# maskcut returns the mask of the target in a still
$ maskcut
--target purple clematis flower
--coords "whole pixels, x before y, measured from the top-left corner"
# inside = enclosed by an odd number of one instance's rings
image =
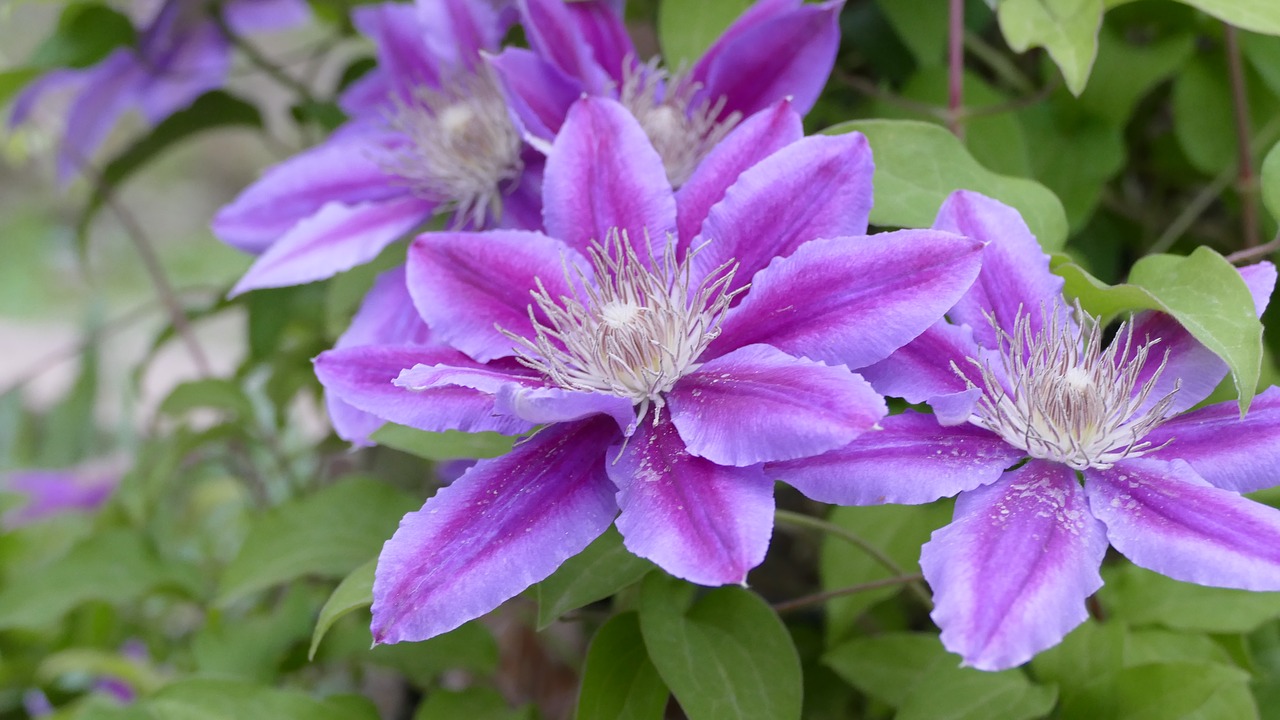
[[[804,457],[839,447],[875,425],[886,413],[884,401],[854,370],[879,361],[936,322],[976,278],[982,243],[951,233],[920,229],[865,237],[873,161],[861,135],[800,138],[800,117],[783,101],[734,128],[678,193],[673,192],[661,159],[632,114],[614,100],[587,96],[573,105],[548,157],[543,203],[546,231],[443,232],[420,235],[410,248],[408,289],[425,323],[450,349],[368,347],[329,351],[316,359],[317,375],[335,397],[387,420],[427,430],[525,432],[544,426],[505,457],[483,460],[405,519],[380,556],[374,590],[374,637],[379,643],[426,639],[491,610],[581,551],[615,520],[628,548],[680,577],[706,585],[740,583],[765,554],[773,526],[773,485],[762,463]]]
[[[212,17],[213,4],[188,0],[165,0],[144,21],[136,47],[119,47],[97,64],[83,69],[58,69],[45,74],[31,83],[16,100],[9,124],[18,125],[27,119],[41,97],[55,89],[74,93],[56,163],[58,180],[67,183],[94,154],[118,120],[128,111],[137,109],[148,124],[155,125],[208,91],[222,86],[231,66],[231,43]],[[229,0],[220,7],[227,26],[238,35],[284,29],[304,23],[311,17],[305,0]]]
[[[270,169],[214,217],[213,230],[221,240],[260,257],[232,291],[232,295],[259,288],[286,286],[323,279],[373,259],[387,246],[424,224],[434,213],[451,212],[458,227],[536,227],[540,221],[538,204],[542,156],[524,143],[489,68],[481,61],[480,51],[497,47],[511,18],[490,3],[467,0],[420,0],[415,5],[392,3],[355,8],[352,16],[357,29],[376,42],[379,66],[345,91],[340,104],[352,119],[325,142]]]
[[[958,192],[943,205],[934,227],[989,240],[979,280],[941,322],[885,361],[864,372],[879,391],[934,406],[936,418],[910,411],[882,420],[883,430],[823,456],[775,464],[769,471],[819,500],[841,504],[920,503],[959,493],[953,523],[935,532],[922,551],[921,566],[935,596],[934,618],[945,646],[979,669],[996,670],[1017,666],[1057,642],[1088,617],[1084,600],[1103,584],[1098,570],[1109,544],[1140,566],[1189,583],[1254,590],[1280,590],[1280,512],[1237,494],[1276,485],[1280,461],[1280,392],[1274,387],[1259,396],[1243,421],[1233,401],[1177,415],[1203,400],[1226,374],[1227,366],[1167,315],[1148,311],[1134,316],[1107,345],[1098,321],[1065,305],[1062,279],[1050,274],[1046,257],[1015,210],[972,192]],[[1261,314],[1276,282],[1275,267],[1264,263],[1240,269]]]
[[[92,512],[102,506],[114,491],[120,479],[120,473],[99,468],[80,467],[60,470],[25,470],[8,473],[0,482],[0,491],[26,496],[26,501],[18,507],[6,513],[2,525],[11,528],[32,523],[69,512]]]
[[[676,189],[691,177],[699,162],[737,123],[784,98],[791,98],[793,109],[804,115],[817,99],[833,66],[839,43],[838,16],[844,0],[805,4],[798,0],[761,0],[740,16],[687,72],[663,69],[657,58],[642,64],[622,21],[622,2],[608,1],[519,0],[518,6],[531,49],[509,48],[490,60],[531,141],[544,146],[555,137],[571,104],[584,94],[615,98],[635,116],[661,157],[669,180]]]

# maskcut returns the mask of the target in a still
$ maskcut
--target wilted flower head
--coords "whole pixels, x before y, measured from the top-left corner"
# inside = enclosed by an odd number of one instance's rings
[[[213,16],[219,11],[228,28],[238,35],[283,29],[303,23],[310,17],[305,0],[229,0],[220,4],[195,0],[166,0],[161,4],[151,3],[142,11],[137,43],[133,46],[117,48],[94,66],[53,70],[32,82],[17,99],[9,122],[14,126],[26,121],[42,97],[51,91],[64,91],[73,94],[57,159],[57,176],[62,183],[69,180],[89,161],[119,119],[130,110],[137,110],[147,123],[154,126],[204,93],[222,86],[231,67],[231,43]]]
[[[765,554],[772,528],[773,486],[761,463],[808,456],[836,448],[875,426],[886,412],[883,401],[852,369],[879,361],[936,321],[976,277],[981,243],[951,233],[917,230],[864,237],[871,196],[872,158],[860,135],[801,138],[799,118],[784,101],[738,125],[676,194],[661,160],[634,116],[614,100],[586,97],[573,106],[549,154],[544,187],[546,232],[426,233],[410,247],[408,289],[433,337],[451,348],[364,347],[330,351],[316,359],[317,375],[334,397],[381,418],[427,430],[526,432],[544,426],[505,457],[481,461],[405,519],[380,556],[374,592],[374,636],[380,643],[429,638],[484,613],[550,573],[615,522],[629,549],[681,577],[706,585],[740,583]]]
[[[933,617],[942,630],[942,643],[977,668],[994,670],[1015,666],[1053,645],[1087,617],[1084,600],[1102,585],[1099,567],[1109,545],[1138,565],[1187,582],[1255,590],[1280,590],[1280,512],[1237,494],[1276,485],[1280,464],[1280,392],[1274,387],[1255,399],[1250,414],[1241,421],[1235,403],[1213,405],[1177,416],[1204,399],[1225,375],[1227,366],[1167,315],[1145,311],[1123,324],[1107,344],[1099,320],[1065,304],[1061,279],[1049,273],[1047,259],[1015,210],[982,196],[959,191],[945,203],[934,226],[990,241],[979,280],[941,322],[865,374],[881,392],[932,404],[936,417],[909,412],[882,420],[883,430],[824,456],[776,464],[769,471],[821,500],[843,504],[920,503],[959,493],[953,523],[935,532],[922,551],[921,568],[935,595]],[[1273,265],[1264,263],[1240,269],[1260,314],[1277,279]]]

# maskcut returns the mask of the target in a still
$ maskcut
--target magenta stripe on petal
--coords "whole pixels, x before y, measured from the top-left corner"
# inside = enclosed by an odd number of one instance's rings
[[[951,427],[940,426],[934,417],[909,410],[902,414],[886,417],[881,421],[882,429],[867,433],[845,446],[821,455],[767,465],[766,470],[770,477],[786,482],[813,499],[838,505],[911,504],[926,503],[994,482],[1024,454],[1020,450],[1009,445],[994,433],[968,424]]]
[[[1034,459],[1000,481],[960,495],[952,524],[936,531],[922,549],[921,566],[936,599],[932,617],[942,630],[941,639],[947,649],[962,656],[967,664],[983,670],[1001,670],[1022,664],[1036,653],[1054,645],[1088,617],[1084,601],[1103,584],[1098,570],[1108,545],[1103,525],[1092,517],[1073,469]]]
[[[794,459],[818,454],[844,445],[871,428],[888,412],[884,400],[866,381],[843,366],[833,366],[790,356],[767,345],[750,345],[710,361],[682,378],[667,396],[672,420],[690,453],[721,465],[745,466],[769,461]]]
[[[970,239],[931,230],[906,230],[857,238],[833,238],[808,242],[789,257],[778,259],[754,276],[751,288],[740,304],[726,315],[722,333],[710,346],[708,358],[751,343],[770,344],[788,353],[857,369],[885,358],[936,323],[970,285],[978,272],[982,244]]]
[[[634,554],[649,559],[673,575],[705,586],[744,582],[748,571],[763,560],[772,532],[774,506],[772,481],[766,478],[760,466],[741,468],[721,466],[689,454],[676,430],[669,422],[643,422],[625,446],[610,448],[608,473],[619,489],[618,503],[622,510],[616,522],[628,548]]]
[[[637,417],[632,399],[601,392],[582,392],[553,387],[530,387],[509,383],[498,390],[495,407],[497,412],[538,424],[566,422],[603,414],[612,417],[624,434],[629,435],[633,432]]]
[[[1141,458],[1124,460],[1109,470],[1086,470],[1086,489],[1093,514],[1105,523],[1111,544],[1136,564],[1182,581],[1205,585],[1263,591],[1280,591],[1280,511],[1208,484],[1186,462]]]
[[[1202,408],[1173,419],[1150,432],[1143,440],[1153,447],[1166,446],[1152,453],[1148,457],[1167,460],[1180,459],[1188,462],[1201,477],[1215,486],[1237,492],[1250,492],[1280,485],[1280,388],[1273,386],[1254,398],[1247,416],[1241,419],[1237,402],[1229,401]]]
[[[452,484],[438,491],[418,512],[407,514],[379,557],[375,576],[372,632],[377,643],[419,641],[444,633],[488,612],[537,581],[541,581],[607,529],[616,511],[612,485],[604,473],[606,447],[618,435],[615,425],[605,418],[548,427],[500,458],[480,461]]]
[[[531,47],[541,55],[547,58],[568,76],[578,79],[589,94],[602,94],[610,85],[611,79],[604,69],[594,59],[590,48],[583,37],[574,16],[561,0],[517,0],[521,13],[525,32]]]
[[[494,70],[509,107],[513,109],[526,133],[549,143],[555,138],[571,106],[582,94],[581,85],[535,53],[521,48],[506,48],[499,55],[488,57],[488,62]]]
[[[885,359],[863,369],[861,373],[880,393],[903,398],[912,403],[924,403],[935,397],[962,392],[968,388],[965,379],[953,368],[952,364],[962,372],[978,377],[977,369],[968,362],[969,358],[980,359],[982,351],[974,341],[972,329],[966,325],[953,325],[943,319]]]

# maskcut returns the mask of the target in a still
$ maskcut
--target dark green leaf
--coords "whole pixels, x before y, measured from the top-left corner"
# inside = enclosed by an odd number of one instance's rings
[[[230,617],[217,610],[209,612],[205,625],[191,640],[191,653],[200,674],[225,678],[233,678],[269,684],[276,680],[283,662],[291,648],[305,640],[311,629],[311,619],[318,603],[311,593],[306,592],[300,587],[295,587],[266,614],[251,615],[246,617]]]
[[[438,690],[430,693],[414,714],[413,720],[529,720],[532,716],[532,708],[512,709],[499,692],[488,688],[475,687],[460,691]]]
[[[1180,582],[1135,566],[1126,565],[1114,569],[1108,568],[1105,575],[1106,583],[1097,595],[1110,616],[1135,626],[1158,625],[1178,630],[1224,633],[1249,632],[1280,615],[1280,593],[1264,593],[1209,587]]]
[[[371,441],[426,459],[436,461],[497,457],[510,451],[516,438],[489,432],[466,433],[455,431],[433,433],[388,423],[373,433]]]
[[[42,42],[28,61],[30,66],[48,69],[59,67],[85,67],[97,63],[116,47],[133,44],[137,40],[132,22],[125,15],[101,3],[80,2],[71,4],[63,11],[55,33]]]
[[[1267,154],[1261,168],[1261,191],[1264,204],[1275,220],[1280,223],[1280,143],[1277,143]]]
[[[587,654],[578,702],[576,720],[661,720],[670,693],[647,655],[637,614],[628,612],[613,617],[595,633]]]
[[[540,630],[554,622],[564,613],[610,596],[638,581],[654,567],[651,563],[632,554],[624,547],[622,536],[611,526],[606,532],[578,555],[568,560],[549,577],[537,585],[538,611],[538,626]]]
[[[948,22],[947,8],[933,0],[878,0],[881,11],[912,53],[919,64],[924,67],[939,66],[944,62],[947,44]]]
[[[1240,669],[1214,664],[1173,662],[1135,666],[1101,676],[1081,692],[1065,696],[1060,716],[1065,720],[1162,720],[1169,717],[1184,720],[1215,720],[1256,718],[1258,713],[1249,689],[1249,675]]]
[[[373,558],[350,573],[335,589],[322,608],[314,628],[308,655],[309,659],[313,659],[320,643],[334,622],[351,611],[371,605],[373,600],[372,589],[376,566],[376,558]]]

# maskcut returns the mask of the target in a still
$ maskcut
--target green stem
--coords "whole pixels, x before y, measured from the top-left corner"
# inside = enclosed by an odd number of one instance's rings
[[[896,576],[862,583],[808,595],[782,602],[773,605],[774,610],[780,614],[797,610],[808,606],[824,604],[830,600],[845,596],[882,588],[913,583],[917,583],[923,579],[920,574]]]

